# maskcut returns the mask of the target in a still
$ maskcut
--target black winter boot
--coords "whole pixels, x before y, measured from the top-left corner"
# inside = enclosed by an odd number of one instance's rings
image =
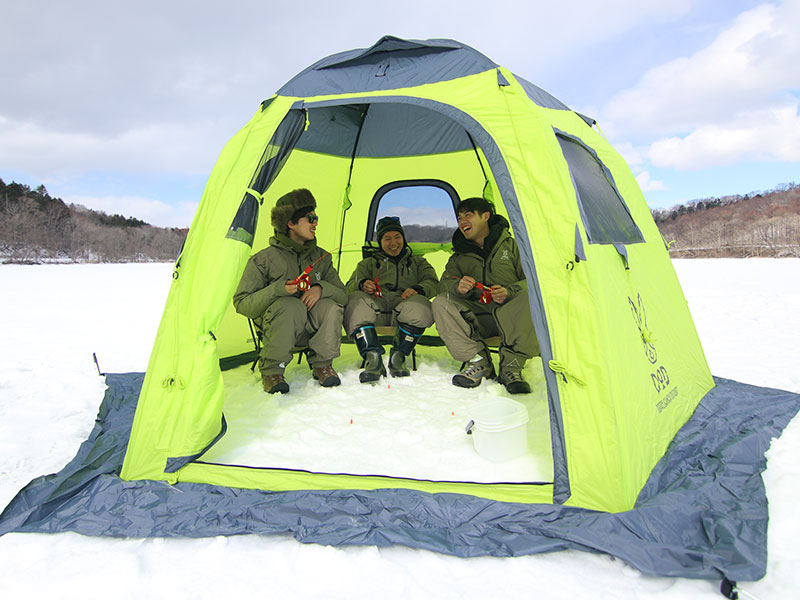
[[[410,371],[405,365],[405,358],[412,353],[420,337],[425,329],[409,325],[403,323],[399,323],[393,340],[393,346],[390,353],[389,361],[389,372],[394,377],[405,377],[410,375]]]
[[[386,376],[386,370],[382,360],[383,348],[380,346],[374,325],[365,325],[355,329],[351,335],[355,342],[358,350],[364,361],[364,369],[359,375],[359,379],[361,383],[366,383],[378,381],[381,376]]]

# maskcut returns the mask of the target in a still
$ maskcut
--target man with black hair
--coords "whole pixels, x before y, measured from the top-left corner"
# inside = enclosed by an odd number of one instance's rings
[[[494,378],[495,372],[484,338],[501,335],[499,380],[511,394],[530,393],[530,387],[523,377],[522,373],[526,360],[539,354],[539,346],[532,324],[527,293],[527,283],[522,269],[517,244],[508,232],[509,224],[505,218],[495,213],[491,204],[481,197],[464,199],[457,207],[458,228],[453,235],[453,254],[447,264],[439,285],[439,294],[431,305],[439,334],[454,358],[465,363],[465,367],[451,380],[454,385],[470,388],[479,386],[483,378]]]
[[[346,330],[354,340],[365,363],[358,379],[363,383],[376,381],[386,373],[382,358],[383,350],[378,341],[375,325],[397,325],[388,363],[390,373],[394,378],[411,375],[404,361],[413,350],[424,330],[434,322],[429,299],[436,294],[438,279],[432,266],[423,257],[414,256],[405,239],[405,235],[399,218],[388,216],[380,219],[377,224],[376,235],[379,246],[372,255],[360,261],[346,286],[349,296],[344,318]]]
[[[316,201],[308,189],[296,189],[279,198],[270,215],[275,235],[269,239],[269,246],[253,255],[247,263],[232,301],[237,312],[253,320],[263,332],[263,344],[259,357],[259,364],[264,390],[269,393],[288,393],[289,386],[284,377],[285,366],[291,359],[291,349],[297,345],[307,345],[309,349],[307,357],[315,378],[324,388],[339,385],[341,381],[332,366],[332,359],[339,356],[343,310],[347,295],[329,254],[316,244],[317,216],[315,212]],[[314,265],[306,282],[297,278],[309,265]]]

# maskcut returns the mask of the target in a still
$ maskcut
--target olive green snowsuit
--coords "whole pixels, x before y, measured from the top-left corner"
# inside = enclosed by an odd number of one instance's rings
[[[270,245],[252,256],[247,263],[233,300],[236,311],[252,320],[263,332],[263,343],[258,364],[262,375],[282,373],[285,366],[291,359],[291,348],[300,345],[309,347],[308,363],[314,368],[331,365],[331,360],[339,355],[341,338],[343,307],[346,302],[347,294],[329,255],[312,240],[302,245],[290,239],[287,234],[278,233],[270,239]],[[299,275],[311,263],[310,284],[322,287],[322,296],[310,311],[300,299],[302,292],[291,295],[286,292],[284,285]]]
[[[438,332],[453,357],[460,361],[468,361],[485,348],[484,338],[500,335],[501,339],[500,352],[500,371],[521,370],[526,360],[539,354],[539,345],[533,328],[528,301],[527,284],[521,265],[518,248],[508,231],[508,221],[500,215],[493,215],[489,221],[490,231],[482,248],[465,238],[459,229],[453,235],[454,254],[449,259],[439,285],[439,294],[431,303]],[[486,286],[499,285],[508,289],[508,296],[502,304],[493,301],[488,304],[480,303],[481,290],[475,287],[464,295],[456,290],[462,276],[470,276]]]
[[[434,323],[429,299],[436,295],[438,280],[435,271],[428,261],[422,257],[414,256],[411,249],[406,245],[397,257],[391,257],[380,250],[375,250],[373,255],[359,262],[346,286],[349,295],[344,318],[345,330],[348,335],[360,326],[365,324],[392,325],[403,323],[424,329]],[[360,290],[365,280],[373,280],[377,277],[383,297],[376,297]],[[414,289],[417,293],[405,299],[400,298],[406,288]]]

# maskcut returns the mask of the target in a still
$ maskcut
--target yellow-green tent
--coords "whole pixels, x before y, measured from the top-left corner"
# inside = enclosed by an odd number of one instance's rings
[[[631,509],[643,485],[675,434],[714,384],[668,253],[630,169],[588,119],[466,45],[450,40],[404,40],[386,36],[372,47],[328,56],[297,75],[262,105],[247,125],[225,146],[211,175],[174,272],[174,277],[141,392],[122,471],[122,478],[196,482],[275,491],[407,488],[433,493],[452,492],[503,501],[564,504],[613,512]],[[337,225],[318,229],[319,245],[334,250],[334,263],[344,275],[351,273],[373,231],[377,205],[388,188],[423,184],[441,187],[454,201],[479,194],[491,199],[511,224],[529,284],[530,307],[545,366],[554,469],[551,482],[517,484],[486,484],[320,473],[204,463],[199,457],[224,434],[222,364],[248,352],[253,345],[246,320],[233,312],[231,299],[249,256],[266,245],[270,234],[269,211],[277,198],[296,187],[309,188],[317,199],[320,221]],[[448,249],[423,248],[440,272]]]

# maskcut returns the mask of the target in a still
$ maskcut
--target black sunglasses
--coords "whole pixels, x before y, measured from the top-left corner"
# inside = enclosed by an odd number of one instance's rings
[[[319,219],[318,215],[317,215],[313,213],[310,213],[306,215],[305,216],[310,224],[312,224],[317,223]]]
[[[393,222],[399,222],[400,218],[396,216],[386,216],[379,219],[378,224],[379,225],[386,223]]]

